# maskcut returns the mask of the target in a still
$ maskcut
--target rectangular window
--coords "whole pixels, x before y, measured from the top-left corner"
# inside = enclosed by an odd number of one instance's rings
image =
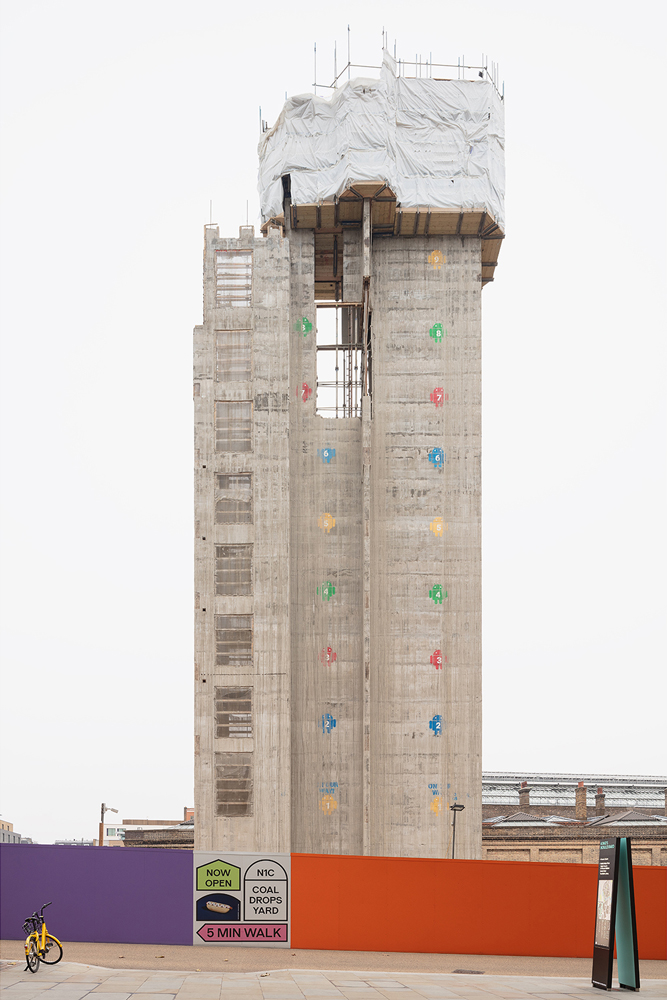
[[[244,668],[248,673],[252,668],[252,657],[253,621],[251,615],[219,615],[215,617],[216,640],[216,666],[224,666]]]
[[[220,382],[229,381],[249,381],[251,377],[251,356],[252,336],[251,331],[244,330],[236,331],[216,331],[216,381]]]
[[[252,544],[237,544],[233,545],[216,545],[215,586],[216,595],[225,596],[239,596],[252,594]]]
[[[248,473],[217,475],[217,488],[215,498],[215,522],[221,524],[253,523],[252,505],[252,475]]]
[[[252,280],[252,251],[222,250],[216,250],[216,301],[219,306],[247,307],[251,306]]]
[[[215,753],[216,775],[216,815],[221,816],[251,816],[253,812],[253,776],[252,753]]]
[[[248,452],[252,450],[252,401],[230,402],[216,401],[215,408],[216,452]]]
[[[216,738],[251,738],[253,734],[252,727],[252,687],[215,687],[215,702]]]
[[[362,306],[331,303],[317,306],[317,384],[316,411],[320,416],[345,418],[361,416],[361,401],[364,390],[364,367],[366,359],[363,342],[363,310]]]

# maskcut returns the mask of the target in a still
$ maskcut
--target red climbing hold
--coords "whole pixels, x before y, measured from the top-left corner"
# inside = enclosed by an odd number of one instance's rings
[[[434,665],[436,669],[442,669],[443,661],[447,663],[447,657],[443,657],[440,649],[436,649],[430,657],[430,662]]]

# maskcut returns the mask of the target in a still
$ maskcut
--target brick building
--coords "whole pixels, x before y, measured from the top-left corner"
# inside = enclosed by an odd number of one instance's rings
[[[485,772],[483,780],[483,812],[482,857],[494,860],[544,861],[555,862],[596,863],[600,838],[620,836],[632,837],[633,863],[643,865],[667,865],[667,811],[665,797],[666,777],[602,775],[586,775],[583,779],[567,774],[536,774],[522,777],[519,773]]]

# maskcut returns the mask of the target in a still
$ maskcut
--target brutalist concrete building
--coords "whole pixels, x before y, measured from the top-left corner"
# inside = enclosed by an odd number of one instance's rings
[[[238,239],[221,237],[216,226],[205,227],[203,322],[194,335],[195,467],[196,847],[201,849],[291,851],[430,857],[452,856],[452,804],[463,805],[456,826],[456,857],[481,858],[481,301],[483,286],[493,279],[503,233],[503,101],[485,68],[406,70],[385,53],[380,79],[353,79],[323,97],[292,97],[260,143],[261,234],[242,226]]]

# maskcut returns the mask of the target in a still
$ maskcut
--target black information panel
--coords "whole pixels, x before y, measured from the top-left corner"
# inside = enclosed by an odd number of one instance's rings
[[[618,964],[619,987],[635,991],[639,989],[639,971],[630,838],[611,838],[600,843],[592,979],[592,986],[607,990],[611,989],[612,984],[614,945],[616,941]]]
[[[619,853],[618,848],[619,838],[611,838],[600,843],[593,961],[592,985],[607,990],[611,989],[613,968],[614,936],[617,893],[617,881]]]

